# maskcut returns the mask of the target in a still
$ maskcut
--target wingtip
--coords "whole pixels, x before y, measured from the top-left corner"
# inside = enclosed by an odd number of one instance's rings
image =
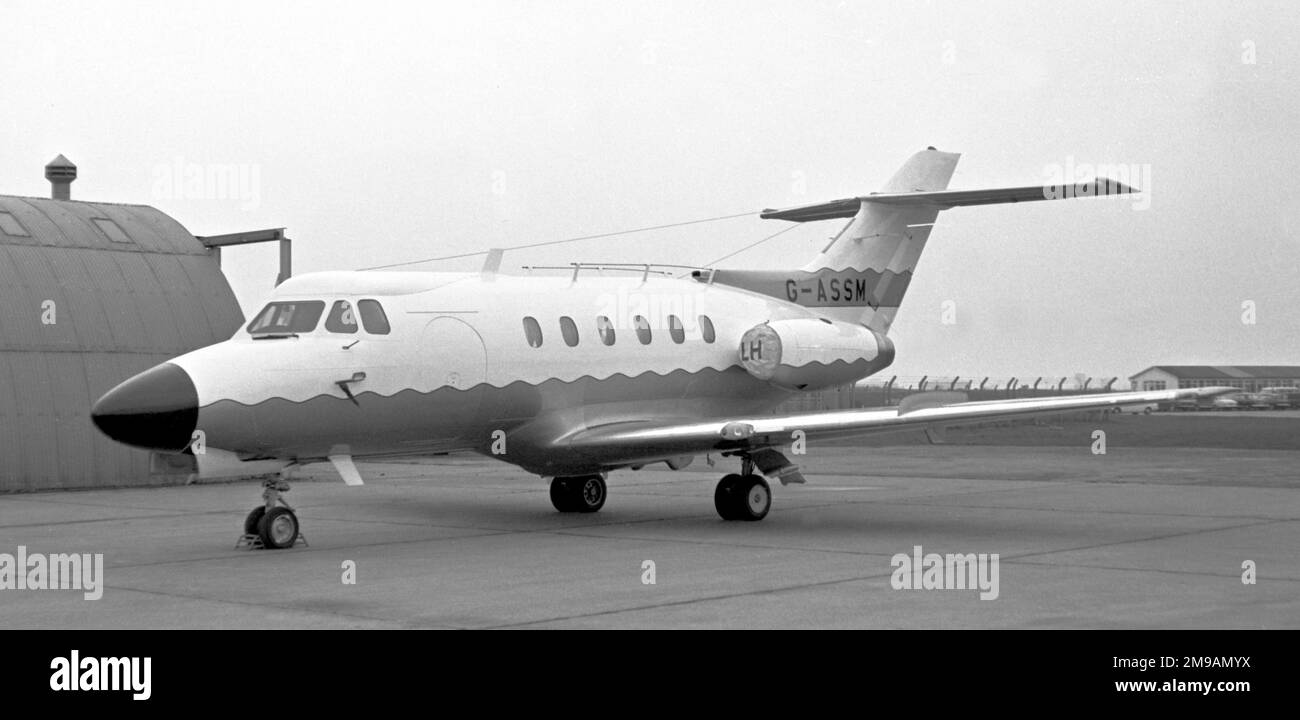
[[[1241,392],[1241,388],[1226,386],[1213,386],[1215,387],[1197,388],[1192,391],[1193,396],[1205,398],[1208,397],[1215,397],[1230,393]]]
[[[1098,192],[1097,195],[1110,194],[1129,194],[1142,193],[1141,189],[1112,179],[1104,176],[1100,176],[1094,179],[1095,187],[1107,189],[1105,193]]]

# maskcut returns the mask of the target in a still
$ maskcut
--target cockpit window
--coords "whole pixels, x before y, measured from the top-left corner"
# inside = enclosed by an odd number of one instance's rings
[[[321,301],[294,301],[292,302],[274,302],[267,305],[253,320],[247,327],[248,333],[256,335],[271,334],[308,333],[314,330],[325,307],[325,303]]]
[[[326,330],[336,333],[355,333],[359,329],[356,317],[349,302],[340,299],[334,303],[325,323]]]
[[[378,335],[385,335],[390,333],[390,324],[382,307],[379,302],[374,300],[364,299],[357,302],[362,324],[367,333]]]

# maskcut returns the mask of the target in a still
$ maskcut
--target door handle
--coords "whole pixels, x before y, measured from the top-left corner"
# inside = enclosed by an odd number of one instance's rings
[[[351,390],[350,385],[356,383],[366,380],[366,373],[358,371],[353,373],[351,378],[340,380],[335,383],[344,393],[353,404],[359,406],[359,402]]]

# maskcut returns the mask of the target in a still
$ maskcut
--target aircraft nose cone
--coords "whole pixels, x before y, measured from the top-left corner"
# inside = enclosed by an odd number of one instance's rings
[[[95,403],[91,412],[92,421],[104,434],[121,443],[153,450],[177,452],[189,445],[197,424],[198,412],[197,391],[189,375],[180,367],[171,363],[164,363],[130,378],[113,388]]]

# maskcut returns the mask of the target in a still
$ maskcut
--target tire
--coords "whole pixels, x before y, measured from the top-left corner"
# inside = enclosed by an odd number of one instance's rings
[[[590,513],[599,511],[604,505],[607,495],[607,486],[604,479],[598,475],[571,477],[558,477],[553,479],[550,486],[550,498],[555,509],[560,512],[569,512]]]
[[[745,477],[737,484],[736,491],[733,496],[735,519],[743,521],[758,521],[766,517],[771,507],[771,490],[767,482],[760,475],[750,475]]]
[[[715,489],[715,509],[723,520],[729,521],[739,519],[738,508],[739,503],[735,500],[739,484],[744,480],[743,475],[731,474],[723,477],[718,483]]]
[[[259,530],[258,534],[266,548],[273,549],[282,549],[292,547],[296,542],[299,531],[299,525],[295,514],[287,508],[281,507],[276,507],[265,513],[259,522]]]
[[[259,524],[266,511],[265,505],[260,505],[252,510],[247,516],[244,525],[244,535],[255,535],[259,534]]]
[[[573,494],[569,487],[570,478],[563,478],[557,477],[552,479],[550,486],[550,498],[553,505],[557,511],[563,513],[576,511],[573,502]]]
[[[1152,412],[1152,408],[1148,407],[1147,407],[1142,410],[1144,415],[1150,415]]]

